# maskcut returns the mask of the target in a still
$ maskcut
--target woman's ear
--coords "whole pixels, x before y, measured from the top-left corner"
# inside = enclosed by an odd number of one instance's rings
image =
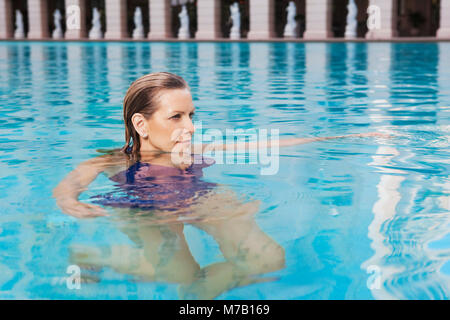
[[[132,120],[131,118],[134,127],[136,131],[142,138],[146,138],[148,135],[145,117],[141,114],[140,113],[136,113],[132,116]]]

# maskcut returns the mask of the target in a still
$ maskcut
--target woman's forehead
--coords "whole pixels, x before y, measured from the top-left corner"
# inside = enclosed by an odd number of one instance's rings
[[[189,110],[194,108],[190,91],[187,89],[173,89],[171,90],[164,90],[161,94],[159,98],[159,107],[164,109],[168,109],[180,111],[184,111]]]

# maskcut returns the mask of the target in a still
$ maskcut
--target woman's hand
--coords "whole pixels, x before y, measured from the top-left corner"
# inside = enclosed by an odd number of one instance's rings
[[[58,205],[64,213],[73,216],[77,218],[91,218],[101,216],[109,216],[106,210],[96,205],[84,203],[74,199],[64,199],[62,200],[57,200]]]

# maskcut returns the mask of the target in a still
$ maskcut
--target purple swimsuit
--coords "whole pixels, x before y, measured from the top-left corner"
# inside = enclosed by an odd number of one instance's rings
[[[205,158],[194,155],[194,163],[184,170],[176,168],[137,162],[126,170],[119,173],[110,178],[112,181],[116,182],[115,186],[121,188],[119,190],[91,197],[93,203],[114,207],[148,209],[154,209],[175,210],[189,206],[190,200],[196,196],[205,194],[217,184],[204,181],[200,178],[203,176],[202,169],[211,165],[214,163],[213,159]]]

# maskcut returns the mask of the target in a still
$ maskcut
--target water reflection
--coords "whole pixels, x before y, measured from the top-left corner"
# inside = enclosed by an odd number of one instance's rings
[[[444,222],[449,220],[442,211],[438,195],[445,193],[445,189],[436,186],[436,182],[449,176],[441,155],[443,142],[441,134],[446,132],[435,127],[429,134],[417,130],[420,125],[438,122],[437,112],[439,101],[437,93],[437,64],[439,60],[437,45],[433,44],[426,48],[426,52],[413,50],[410,44],[402,44],[398,46],[390,45],[391,59],[379,72],[383,89],[388,87],[390,95],[381,101],[382,111],[392,126],[410,126],[409,135],[415,138],[406,146],[380,146],[372,164],[382,173],[377,188],[378,198],[373,207],[374,218],[369,227],[368,237],[371,238],[374,255],[362,264],[362,268],[372,273],[372,282],[367,284],[374,297],[378,299],[448,299],[448,290],[445,279],[435,271],[442,263],[442,258],[427,250],[426,243],[433,237],[439,237],[447,232]],[[431,59],[419,59],[423,53]],[[427,70],[426,75],[419,75],[420,70]],[[440,147],[436,147],[435,143],[440,140]],[[428,232],[433,229],[433,236]],[[382,120],[376,116],[375,121]],[[434,153],[438,157],[430,157]]]
[[[375,253],[371,258],[363,263],[361,267],[367,271],[374,273],[373,280],[367,283],[368,287],[376,299],[394,299],[396,296],[391,293],[386,289],[385,284],[386,280],[402,270],[401,266],[387,266],[384,260],[386,257],[393,254],[393,249],[385,243],[389,240],[384,236],[383,228],[384,224],[394,219],[396,213],[396,209],[401,197],[399,190],[401,183],[405,180],[405,176],[397,175],[405,172],[399,170],[383,168],[390,162],[393,157],[398,156],[399,152],[396,148],[382,146],[377,149],[377,155],[372,157],[374,161],[368,165],[379,166],[382,171],[386,173],[381,176],[380,181],[377,186],[378,198],[372,209],[374,218],[369,226],[368,238],[372,241],[371,246]]]
[[[370,225],[368,235],[372,242],[372,247],[375,252],[373,256],[363,264],[362,268],[374,273],[373,282],[367,284],[375,299],[446,299],[448,290],[445,279],[435,271],[442,263],[442,258],[426,249],[425,244],[432,238],[440,237],[448,231],[445,224],[448,220],[446,213],[439,209],[441,205],[439,199],[434,199],[429,192],[441,194],[444,190],[430,184],[426,176],[415,174],[411,175],[402,170],[395,169],[388,164],[400,156],[400,152],[394,147],[381,146],[377,151],[377,156],[373,157],[374,161],[370,164],[375,166],[383,173],[377,186],[379,200],[373,206],[374,219]],[[409,153],[410,159],[418,155]],[[433,235],[428,233],[429,229],[433,229]],[[427,190],[427,186],[434,191]]]
[[[448,115],[450,100],[449,46],[445,43],[416,44],[232,43],[220,44],[102,43],[6,43],[0,47],[0,99],[2,107],[0,118],[0,167],[3,205],[0,220],[0,246],[7,253],[1,257],[0,289],[2,298],[77,298],[81,297],[130,298],[117,288],[123,286],[137,298],[172,297],[171,288],[178,287],[178,298],[224,297],[322,298],[449,298],[449,180]],[[212,167],[211,178],[264,201],[257,215],[205,223],[191,222],[155,224],[146,215],[131,217],[125,213],[114,220],[81,223],[65,220],[51,198],[51,188],[78,163],[96,154],[95,149],[121,146],[123,141],[122,98],[131,81],[145,73],[164,70],[182,74],[192,87],[199,118],[206,123],[204,127],[277,127],[283,132],[300,136],[332,135],[347,131],[362,132],[354,126],[371,124],[369,130],[386,129],[402,134],[393,144],[372,144],[372,140],[336,141],[292,148],[283,153],[279,175],[262,178],[244,169]],[[67,263],[80,263],[91,277],[84,279],[83,292],[70,292],[63,286],[51,285],[51,278],[64,276]],[[198,239],[215,239],[220,246],[221,256],[217,258],[207,251],[201,255],[211,257],[206,266],[198,255],[198,242],[191,242],[189,230],[199,230]],[[366,273],[371,265],[379,268],[380,288],[367,281],[373,274]],[[107,189],[106,180],[99,179],[91,192]],[[126,235],[132,242],[115,242],[120,235]],[[116,278],[108,284],[108,268]],[[83,236],[91,245],[81,245]],[[265,274],[275,270],[277,278]],[[260,285],[248,285],[260,281],[268,281]],[[239,292],[229,290],[244,285]],[[146,286],[158,282],[158,288]],[[286,249],[286,269],[283,264]]]
[[[126,81],[128,85],[135,80],[141,76],[146,74],[152,72],[151,57],[151,43],[137,43],[135,44],[128,44],[124,46],[120,45],[116,45],[116,50],[121,50],[120,61],[117,61],[113,68],[109,68],[112,72],[116,71],[121,68],[123,69],[123,77]],[[108,46],[108,50],[111,46]]]
[[[191,88],[192,95],[194,101],[198,99],[199,92],[198,91],[199,85],[198,48],[197,44],[191,43],[180,43],[182,50],[183,48],[182,55],[183,59],[181,60],[182,68],[179,73],[187,82]]]
[[[223,43],[216,46],[215,57],[215,97],[216,103],[224,103],[226,107],[225,117],[232,127],[248,128],[253,127],[254,124],[252,120],[256,114],[255,109],[256,106],[248,101],[253,95],[255,91],[249,86],[252,84],[251,75],[244,61],[250,56],[250,48],[248,44],[241,45],[237,43]],[[268,57],[263,55],[262,60]],[[234,100],[234,104],[230,102]]]
[[[302,120],[291,115],[303,113],[306,109],[304,103],[305,97],[304,92],[305,57],[304,44],[296,43],[275,43],[270,46],[269,68],[268,91],[268,98],[271,103],[268,107],[273,109],[273,113],[271,122],[282,122],[287,123],[302,122]]]
[[[414,49],[409,43],[396,45],[392,47],[391,56],[391,95],[396,98],[390,109],[386,110],[387,115],[392,119],[391,124],[398,126],[426,124],[436,124],[436,109],[438,93],[438,73],[439,53],[438,44],[434,43],[421,50]]]
[[[252,95],[252,90],[248,89],[251,83],[249,70],[247,69],[247,65],[250,52],[250,48],[248,43],[242,46],[237,43],[223,43],[218,45],[216,52],[215,58],[216,80],[217,78],[216,86],[218,94],[216,98],[229,100],[235,97],[229,94],[232,93],[237,94],[237,98],[242,99],[249,99]],[[261,59],[265,59],[268,57],[263,55]]]
[[[367,105],[367,87],[368,83],[367,74],[367,44],[363,43],[332,43],[327,48],[327,84],[325,88],[328,100],[325,110],[329,113],[329,122],[335,123],[343,120],[345,114],[347,122],[348,117],[352,117],[352,126],[368,126],[369,124],[360,117],[366,113]]]
[[[107,116],[102,111],[101,104],[109,102],[109,94],[111,91],[109,84],[106,80],[109,71],[107,61],[107,45],[100,43],[96,45],[92,46],[83,46],[81,54],[81,59],[86,62],[82,66],[81,74],[84,77],[83,82],[85,84],[84,88],[86,111],[88,117],[103,116]]]

